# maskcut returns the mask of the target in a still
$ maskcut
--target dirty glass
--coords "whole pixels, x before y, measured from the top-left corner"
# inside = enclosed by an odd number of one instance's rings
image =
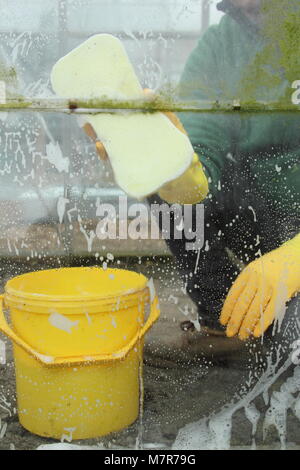
[[[138,364],[129,362],[122,379],[130,381],[131,366],[137,368],[134,382],[139,384],[139,418],[119,427],[124,429],[99,437],[87,434],[78,440],[70,411],[58,437],[43,431],[43,424],[32,430],[23,428],[18,419],[29,414],[17,404],[24,398],[16,395],[16,380],[27,382],[27,395],[39,389],[30,375],[36,361],[47,369],[47,347],[39,358],[28,356],[19,345],[21,359],[15,375],[12,341],[2,334],[0,344],[0,449],[73,448],[77,446],[104,449],[200,450],[205,449],[274,449],[297,448],[300,444],[300,316],[299,303],[300,279],[300,154],[299,107],[300,101],[299,2],[295,0],[85,0],[0,0],[0,244],[2,293],[8,280],[24,273],[71,267],[120,268],[145,275],[149,280],[150,302],[157,293],[161,317],[145,335],[143,357],[140,339],[130,354],[138,354]],[[93,139],[81,127],[87,116],[150,114],[165,113],[174,123],[174,112],[184,127],[200,164],[189,171],[208,183],[208,191],[193,202],[175,199],[182,185],[177,179],[172,188],[172,201],[167,201],[166,191],[157,191],[139,200],[125,194],[116,182],[109,159],[99,159]],[[93,99],[66,99],[55,94],[50,82],[51,69],[58,60],[93,35],[104,33],[113,35],[122,42],[142,88],[153,89],[153,95],[136,100],[104,95]],[[114,413],[112,396],[122,396],[122,385],[115,391],[113,381],[104,405],[94,397],[88,404],[88,386],[97,391],[97,366],[118,373],[118,365],[93,366],[87,357],[79,372],[90,370],[89,381],[81,383],[82,394],[76,390],[78,402],[72,404],[72,393],[62,398],[71,408],[111,406],[111,430],[116,430],[120,412]],[[48,327],[60,329],[68,341],[78,326],[78,319],[66,318],[50,308]],[[9,311],[15,303],[5,292],[5,315],[21,339],[29,321],[27,311],[17,326]],[[56,280],[49,281],[48,290],[68,291],[72,278],[60,279],[58,270]],[[45,407],[30,408],[35,422],[52,421]],[[77,374],[78,368],[65,362],[66,374]],[[109,212],[110,234],[103,222],[105,210]],[[55,372],[49,367],[49,388],[55,383]],[[188,179],[186,192],[199,180]],[[85,310],[86,325],[94,324]],[[0,330],[5,331],[5,320],[1,317]],[[110,325],[117,329],[113,312]],[[160,173],[160,167],[152,167],[151,173]],[[31,340],[47,341],[43,336]]]

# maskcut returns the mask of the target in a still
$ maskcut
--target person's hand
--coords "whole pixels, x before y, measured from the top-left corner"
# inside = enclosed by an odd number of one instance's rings
[[[279,248],[265,255],[249,264],[242,272],[234,283],[227,296],[221,314],[220,321],[222,325],[227,327],[226,331],[227,337],[232,337],[238,335],[240,339],[245,340],[251,336],[260,337],[267,329],[272,324],[275,319],[281,319],[285,312],[286,304],[296,293],[300,291],[300,237],[299,235],[292,240],[286,243]]]

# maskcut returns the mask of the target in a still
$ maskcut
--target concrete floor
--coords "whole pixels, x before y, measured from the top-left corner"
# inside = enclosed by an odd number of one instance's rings
[[[192,351],[182,355],[181,346],[182,333],[180,322],[189,319],[196,320],[196,313],[193,305],[184,292],[183,286],[170,259],[164,258],[155,262],[144,260],[140,263],[132,264],[128,267],[154,278],[161,305],[161,317],[147,338],[145,348],[144,385],[145,392],[143,424],[142,428],[143,442],[145,446],[155,443],[164,448],[171,448],[180,429],[190,423],[220,411],[226,403],[239,401],[238,396],[244,396],[249,375],[256,365],[240,353],[236,353],[213,360],[195,356]],[[0,412],[2,435],[0,439],[0,450],[11,449],[34,449],[41,445],[50,444],[54,441],[33,435],[22,428],[18,422],[16,409],[13,357],[10,346],[7,341],[7,364],[0,367]],[[252,444],[252,428],[250,422],[245,416],[245,412],[242,407],[234,413],[232,421],[231,448],[249,448]],[[124,431],[103,438],[79,442],[79,444],[90,445],[100,444],[134,448],[138,434],[141,430],[141,423],[137,422]],[[280,448],[279,435],[273,427],[263,441],[263,420],[268,407],[261,394],[254,399],[256,408],[260,414],[256,436],[256,445],[260,448]],[[287,441],[290,447],[300,446],[300,423],[292,412],[288,412]],[[277,379],[268,389],[269,397],[274,390],[278,390],[292,372],[290,369]],[[19,265],[19,271],[16,271],[16,265],[10,270],[2,264],[2,281],[11,276],[14,271],[19,272],[32,268]],[[122,267],[127,266],[123,260]]]

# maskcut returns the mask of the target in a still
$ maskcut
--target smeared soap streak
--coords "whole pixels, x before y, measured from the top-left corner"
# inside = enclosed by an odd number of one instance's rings
[[[5,365],[6,363],[6,345],[4,341],[0,340],[0,365]]]
[[[4,421],[2,425],[1,417],[0,419],[0,440],[4,438],[7,428],[7,423],[5,422]]]
[[[246,417],[250,422],[252,425],[252,430],[251,434],[252,442],[252,450],[255,450],[256,448],[255,436],[256,434],[258,424],[260,417],[260,413],[257,409],[256,407],[253,403],[249,403],[245,408],[245,413]]]
[[[63,430],[67,432],[61,436],[61,443],[63,443],[64,441],[68,441],[66,442],[71,443],[73,439],[73,434],[76,430],[76,427],[72,427],[74,428],[66,428]]]
[[[154,299],[156,295],[156,294],[153,278],[151,277],[148,282],[147,285],[148,289],[149,287],[150,300],[152,303]]]
[[[57,205],[57,211],[59,219],[59,220],[60,225],[63,221],[64,216],[65,212],[66,206],[70,201],[69,199],[62,196],[58,198]]]
[[[10,409],[10,404],[6,399],[5,397],[1,392],[0,397],[0,408],[9,414],[10,418],[12,415],[12,413]]]
[[[170,294],[167,300],[169,301],[167,302],[173,302],[176,306],[178,303],[178,298],[171,294]]]
[[[140,339],[137,345],[138,349],[139,359],[138,371],[139,383],[139,407],[138,430],[138,434],[136,439],[135,450],[143,450],[143,446],[144,424],[144,392],[143,369],[143,345]]]
[[[94,230],[90,230],[89,234],[88,232],[84,227],[82,223],[82,220],[79,214],[78,216],[78,221],[80,230],[83,234],[87,242],[87,247],[89,254],[92,250],[92,245],[94,240],[96,236],[96,234]]]
[[[254,222],[257,222],[257,216],[255,211],[253,207],[252,206],[248,206],[249,210],[253,213],[253,218]]]
[[[296,417],[300,420],[300,367],[297,366],[292,377],[288,378],[285,383],[281,386],[280,391],[274,391],[270,400],[270,405],[266,413],[263,426],[264,436],[272,425],[276,428],[280,439],[282,449],[286,449],[287,421],[287,414],[288,410],[292,411]]]
[[[69,169],[69,158],[65,157],[63,157],[62,151],[58,142],[55,143],[51,142],[50,143],[46,145],[46,154],[45,159],[46,159],[53,165],[54,165],[59,172],[64,172],[68,173]]]
[[[63,331],[65,331],[70,334],[72,333],[72,328],[73,328],[79,325],[79,320],[74,322],[69,319],[63,315],[60,314],[55,312],[50,315],[48,320],[51,325]]]
[[[52,356],[48,356],[35,352],[36,357],[40,359],[43,362],[47,364],[52,364],[54,361],[54,357]]]
[[[252,446],[255,447],[255,434],[259,417],[259,412],[252,404],[253,400],[270,388],[275,382],[292,364],[291,359],[288,359],[276,373],[275,372],[280,360],[279,356],[274,364],[271,357],[269,356],[266,370],[251,391],[235,403],[233,401],[229,404],[224,406],[219,412],[212,415],[213,416],[203,418],[197,422],[191,423],[180,430],[174,443],[171,449],[190,450],[229,450],[230,448],[233,415],[239,410],[244,408],[247,419],[251,422],[252,426],[253,441]],[[273,398],[272,415],[272,419],[269,420],[270,424],[276,423],[277,429],[282,429],[282,418],[282,410],[279,405],[276,407],[277,402]],[[297,402],[297,409],[295,404],[293,411],[299,410],[299,406]],[[285,438],[282,437],[282,446]],[[297,378],[299,373],[297,371]]]

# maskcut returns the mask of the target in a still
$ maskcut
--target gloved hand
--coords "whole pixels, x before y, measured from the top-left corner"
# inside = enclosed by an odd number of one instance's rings
[[[158,192],[161,198],[170,204],[176,203],[181,204],[196,204],[204,200],[207,195],[209,190],[208,186],[208,182],[202,166],[196,153],[195,153],[191,164],[184,174],[172,181],[164,185]]]
[[[164,200],[170,204],[176,203],[181,204],[195,204],[200,202],[208,195],[208,182],[200,162],[197,155],[194,154],[193,160],[190,166],[183,175],[170,182],[165,184],[159,191],[159,196]],[[96,149],[98,154],[102,160],[107,160],[108,156],[104,146],[98,138],[92,126],[88,122],[82,127],[86,133],[95,143]],[[186,134],[186,132],[178,117],[172,112],[166,112],[164,113],[172,123],[176,126],[178,130]],[[144,92],[147,97],[151,98],[155,94],[150,90],[145,88]]]
[[[296,293],[300,291],[300,235],[297,235],[295,238],[284,244],[279,248],[250,263],[242,272],[234,283],[227,296],[221,314],[220,321],[222,325],[227,326],[226,333],[228,337],[232,337],[237,334],[241,340],[245,340],[251,336],[260,337],[267,329],[272,324],[275,319],[281,319],[285,311],[286,304]]]

